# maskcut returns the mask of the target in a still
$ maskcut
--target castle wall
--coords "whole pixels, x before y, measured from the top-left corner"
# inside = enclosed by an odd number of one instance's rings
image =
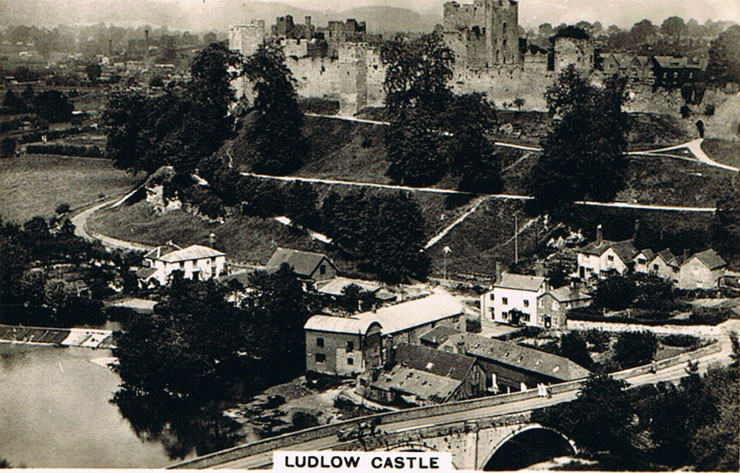
[[[594,71],[594,60],[595,52],[593,44],[590,40],[578,39],[564,37],[560,37],[555,40],[554,50],[555,52],[554,62],[555,72],[559,74],[564,69],[571,64],[575,65],[576,69],[587,75]]]

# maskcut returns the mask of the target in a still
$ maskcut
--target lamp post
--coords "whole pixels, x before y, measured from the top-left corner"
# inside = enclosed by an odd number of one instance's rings
[[[445,246],[443,249],[443,278],[446,282],[447,278],[447,257],[451,252],[451,250],[449,246]]]

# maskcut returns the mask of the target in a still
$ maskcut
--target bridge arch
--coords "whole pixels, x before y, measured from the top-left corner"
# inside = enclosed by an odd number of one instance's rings
[[[537,433],[543,439],[548,439],[551,443],[545,446],[554,451],[560,451],[564,454],[569,454],[574,455],[578,453],[578,447],[573,441],[563,434],[555,429],[538,424],[529,424],[516,429],[509,433],[494,445],[490,452],[479,465],[478,469],[486,471],[494,471],[496,467],[496,462],[492,462],[501,451],[514,440],[533,438]],[[510,470],[523,468],[530,465],[524,465],[519,468],[514,468],[508,465],[501,469]]]

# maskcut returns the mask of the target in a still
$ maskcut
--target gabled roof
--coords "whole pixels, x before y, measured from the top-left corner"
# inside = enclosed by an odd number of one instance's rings
[[[451,327],[442,325],[444,326],[438,326],[420,336],[420,340],[423,344],[436,347],[440,345],[446,341],[451,335],[461,333],[461,332]]]
[[[380,284],[369,281],[339,277],[334,278],[317,284],[317,291],[324,294],[337,296],[341,296],[344,288],[354,284],[358,286],[365,291],[374,293],[380,290],[382,286]]]
[[[701,252],[695,254],[690,258],[683,262],[682,266],[687,263],[694,258],[699,259],[704,266],[711,270],[717,269],[726,266],[727,262],[718,254],[712,249],[708,249]]]
[[[641,250],[635,255],[633,259],[635,259],[641,255],[642,254],[647,260],[649,262],[653,260],[656,254],[650,249],[645,249]]]
[[[320,315],[315,315],[308,320],[303,327],[307,330],[323,331],[341,333],[364,334],[372,323],[378,323],[382,328],[382,334],[392,334],[463,313],[463,306],[453,297],[441,290],[431,295],[419,299],[381,308],[374,312],[366,312],[349,317],[340,317]]]
[[[542,351],[499,340],[468,333],[461,333],[450,337],[441,347],[455,350],[459,341],[465,342],[465,350],[468,355],[497,362],[518,369],[565,381],[569,381],[586,377],[591,374],[588,370],[568,359]]]
[[[464,379],[469,371],[476,362],[476,359],[472,357],[427,347],[403,343],[395,347],[395,356],[394,360],[395,364],[400,364],[406,367],[431,373],[436,375],[461,381]]]
[[[549,291],[539,297],[543,297],[549,294],[556,300],[561,303],[566,302],[592,299],[591,294],[580,288],[572,288],[569,286],[564,286],[559,288]]]
[[[279,268],[284,263],[289,265],[296,274],[306,277],[311,276],[324,258],[336,269],[334,263],[324,254],[299,250],[278,247],[265,266],[269,269]]]
[[[504,272],[500,281],[495,284],[493,288],[499,288],[512,289],[536,292],[547,281],[547,277],[516,274]]]
[[[626,53],[613,53],[609,55],[614,58],[619,68],[620,69],[624,69],[628,66],[632,59],[632,56]]]
[[[651,262],[658,258],[662,259],[667,265],[678,267],[676,256],[672,253],[670,249],[665,249],[658,252],[650,261]]]
[[[602,240],[601,243],[595,241],[589,243],[580,249],[581,253],[596,255],[600,256],[611,248],[624,263],[627,263],[632,261],[637,252],[632,240],[616,241],[606,240]]]
[[[144,257],[146,259],[159,259],[163,256],[167,254],[183,249],[173,243],[169,242],[166,244],[158,247],[145,254]]]
[[[152,275],[156,273],[158,270],[157,268],[147,267],[143,267],[145,268],[141,268],[136,272],[136,276],[141,279],[145,280],[149,279]]]
[[[665,69],[669,69],[682,68],[687,65],[687,57],[677,57],[679,58],[668,56],[654,56],[655,62],[661,67]]]
[[[170,252],[156,259],[169,263],[210,258],[221,256],[225,256],[225,253],[219,251],[211,248],[199,245],[192,245],[186,248],[176,251]]]
[[[369,384],[374,388],[386,391],[394,391],[399,393],[413,396],[409,401],[413,402],[418,400],[439,403],[447,401],[463,382],[461,381],[437,375],[397,364],[379,375],[378,379]]]

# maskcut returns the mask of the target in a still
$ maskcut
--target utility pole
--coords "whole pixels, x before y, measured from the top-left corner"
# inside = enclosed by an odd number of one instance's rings
[[[518,216],[515,212],[514,218],[515,216],[515,233],[514,237],[515,241],[515,264],[518,264]]]

